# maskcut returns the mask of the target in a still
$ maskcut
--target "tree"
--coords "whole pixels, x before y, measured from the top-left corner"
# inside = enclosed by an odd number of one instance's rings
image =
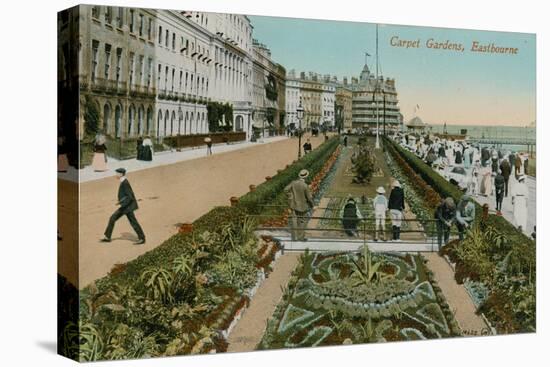
[[[373,151],[365,144],[359,144],[359,150],[353,154],[351,160],[355,176],[353,180],[354,183],[369,183],[375,171],[376,167],[376,159]]]
[[[99,129],[99,125],[100,117],[99,109],[96,102],[89,96],[85,96],[84,115],[84,125],[85,135],[89,137],[94,136],[98,133]]]

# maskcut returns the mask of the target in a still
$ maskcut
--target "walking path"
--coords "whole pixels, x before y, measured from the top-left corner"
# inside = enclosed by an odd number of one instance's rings
[[[229,198],[234,195],[238,197],[249,191],[249,184],[257,185],[265,181],[265,177],[274,175],[297,158],[297,139],[283,139],[267,144],[256,144],[244,149],[239,149],[206,157],[182,161],[172,164],[161,165],[148,169],[129,171],[128,178],[138,199],[139,209],[135,212],[137,219],[145,231],[147,241],[145,245],[137,246],[132,243],[137,238],[126,218],[121,218],[116,224],[112,242],[107,244],[99,242],[110,216],[117,208],[117,193],[119,181],[113,177],[84,182],[79,185],[79,234],[70,235],[60,220],[59,227],[63,240],[59,242],[59,254],[68,253],[75,253],[79,261],[79,270],[75,272],[75,258],[58,257],[59,272],[81,288],[104,276],[118,263],[125,263],[153,249],[177,232],[177,224],[193,221],[216,206],[229,205]],[[315,148],[324,141],[324,136],[310,138],[312,144]],[[68,196],[64,195],[59,197],[61,207],[71,207],[72,203],[62,203]],[[69,186],[72,182],[59,180]],[[76,245],[79,249],[71,249]],[[71,238],[78,238],[72,242]]]
[[[59,173],[58,177],[62,179],[73,180],[78,178],[80,182],[86,182],[111,177],[116,175],[115,169],[122,167],[129,172],[133,172],[145,169],[172,164],[193,159],[202,158],[206,157],[206,149],[204,145],[199,147],[190,148],[180,151],[168,151],[158,152],[154,154],[153,161],[149,162],[135,159],[118,160],[109,156],[107,164],[108,170],[103,172],[95,172],[90,165],[78,171],[71,167],[69,171],[65,173]],[[256,142],[240,142],[228,144],[217,144],[212,147],[212,155],[214,155],[257,146],[263,144],[271,143],[289,139],[287,136],[275,136],[261,139]]]
[[[290,278],[292,272],[298,264],[300,253],[286,253],[279,258],[274,265],[274,269],[269,275],[252,299],[249,307],[245,312],[231,333],[228,338],[228,352],[242,352],[253,351],[260,342],[265,330],[266,324],[272,315],[281,299],[283,291],[286,287]]]
[[[376,171],[368,184],[361,184],[353,183],[354,174],[351,159],[357,143],[357,138],[350,138],[348,147],[343,147],[336,171],[333,179],[320,202],[318,209],[313,212],[313,217],[323,217],[327,219],[312,219],[308,224],[306,233],[308,238],[321,237],[331,238],[336,240],[340,238],[349,238],[343,231],[343,227],[340,216],[340,211],[345,204],[348,196],[358,199],[357,204],[362,213],[369,220],[366,224],[367,234],[367,239],[372,240],[374,236],[374,214],[372,205],[366,210],[366,204],[360,202],[363,195],[369,203],[376,195],[376,189],[380,186],[384,187],[386,191],[385,195],[388,199],[392,188],[393,179],[382,149],[374,149],[375,137],[368,137],[367,142],[373,150],[376,160]],[[401,239],[405,241],[427,242],[422,232],[406,232],[410,230],[423,231],[415,221],[416,217],[407,204],[403,215],[409,222],[403,224]],[[388,211],[386,215],[387,221],[385,236],[389,239],[392,235]],[[359,239],[364,235],[359,225]],[[324,249],[324,246],[317,247],[312,248]]]
[[[529,191],[527,227],[523,231],[526,235],[530,236],[533,231],[536,224],[536,179],[528,175],[525,181]],[[514,218],[512,200],[513,187],[517,182],[513,176],[511,176],[509,184],[509,195],[503,199],[502,210],[502,216],[514,225],[516,224]],[[479,195],[474,198],[482,205],[488,202],[491,213],[496,213],[496,200],[495,196],[483,196]]]
[[[480,316],[476,315],[476,308],[464,287],[456,283],[453,270],[447,262],[440,256],[436,253],[427,253],[423,256],[428,260],[427,267],[433,271],[435,279],[445,296],[451,310],[454,314],[459,325],[465,335],[478,336],[487,335],[488,327]]]

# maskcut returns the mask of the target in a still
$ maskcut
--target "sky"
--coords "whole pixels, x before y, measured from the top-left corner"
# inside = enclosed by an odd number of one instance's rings
[[[418,114],[426,123],[437,124],[525,126],[536,120],[536,42],[534,34],[500,32],[389,25],[379,25],[379,72],[386,77],[395,78],[400,107],[406,121]],[[288,70],[307,71],[335,75],[341,80],[343,76],[359,76],[365,62],[365,52],[369,52],[368,63],[371,72],[375,73],[376,24],[368,23],[299,19],[258,16],[249,16],[254,28],[253,37],[271,49],[273,59]],[[475,40],[481,45],[493,43],[500,47],[519,48],[516,55],[472,52],[471,47]],[[461,43],[464,47],[464,52],[428,48],[426,44],[429,39],[439,42]],[[392,39],[418,41],[420,48],[391,46]]]

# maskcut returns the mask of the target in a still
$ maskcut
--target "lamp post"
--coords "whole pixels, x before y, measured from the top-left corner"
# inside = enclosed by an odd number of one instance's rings
[[[383,135],[386,136],[386,101],[385,92],[383,88],[382,87],[383,102]]]
[[[301,125],[304,114],[304,109],[302,106],[302,102],[300,98],[300,102],[299,105],[296,110],[298,120],[299,124],[298,131],[298,159],[302,158],[301,157],[301,140],[302,132]]]

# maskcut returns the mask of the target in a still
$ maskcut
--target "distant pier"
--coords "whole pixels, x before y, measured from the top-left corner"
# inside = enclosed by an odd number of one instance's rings
[[[490,145],[497,147],[501,147],[505,145],[509,145],[524,146],[527,148],[527,152],[531,155],[535,154],[536,148],[536,138],[468,138],[467,140],[470,142],[479,144]]]

